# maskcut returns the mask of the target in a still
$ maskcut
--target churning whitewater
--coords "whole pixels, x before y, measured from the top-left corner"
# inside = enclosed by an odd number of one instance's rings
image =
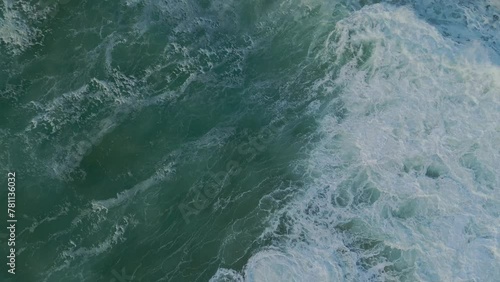
[[[2,271],[0,281],[159,281],[262,282],[371,281],[498,281],[500,266],[500,6],[499,0],[466,1],[260,0],[232,1],[208,0],[2,1],[0,12],[0,170],[16,173],[17,250],[16,277]],[[7,255],[8,245],[1,243],[0,252]],[[1,189],[0,197],[7,197],[6,189]]]
[[[325,105],[314,105],[321,139],[309,153],[304,174],[309,188],[270,218],[270,225],[259,239],[272,238],[273,244],[255,253],[247,263],[242,274],[222,268],[210,281],[494,281],[500,277],[499,244],[499,200],[500,90],[500,67],[488,59],[488,51],[478,42],[461,45],[441,35],[437,29],[416,16],[409,8],[377,4],[363,8],[337,23],[314,59],[332,66],[323,78],[317,80],[311,90],[336,97]],[[339,104],[347,113],[339,116]],[[333,69],[342,63],[339,73]],[[341,61],[347,52],[349,60]]]

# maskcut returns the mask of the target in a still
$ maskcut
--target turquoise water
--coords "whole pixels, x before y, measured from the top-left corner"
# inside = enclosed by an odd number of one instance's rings
[[[0,248],[4,261],[0,281],[356,281],[497,281],[500,276],[500,2],[496,0],[470,1],[364,1],[276,0],[232,1],[186,0],[26,1],[0,1],[0,169],[5,178],[0,198],[7,199],[7,172],[16,171],[16,275],[7,272],[7,232],[0,232]]]

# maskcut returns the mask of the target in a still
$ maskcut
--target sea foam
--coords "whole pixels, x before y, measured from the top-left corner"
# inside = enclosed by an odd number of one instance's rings
[[[314,88],[326,90],[325,96],[339,89],[342,93],[326,105],[326,110],[318,111],[319,133],[322,137],[307,159],[308,190],[270,218],[270,225],[261,237],[273,240],[272,246],[260,250],[250,258],[242,273],[246,281],[471,281],[493,281],[500,276],[499,239],[499,178],[496,168],[500,167],[500,129],[497,122],[500,118],[500,68],[489,60],[488,55],[477,57],[478,52],[489,48],[479,41],[462,44],[442,35],[437,29],[416,16],[412,10],[377,4],[363,8],[338,23],[324,44],[325,48],[317,55],[317,60],[331,62],[331,70]],[[344,115],[338,115],[338,104],[343,105]]]

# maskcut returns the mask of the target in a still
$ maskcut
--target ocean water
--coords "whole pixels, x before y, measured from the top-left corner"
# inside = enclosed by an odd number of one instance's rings
[[[500,0],[431,0],[409,1],[331,0],[114,0],[92,1],[64,0],[1,0],[0,5],[0,169],[4,178],[0,197],[7,210],[7,172],[16,172],[16,275],[8,273],[7,221],[3,221],[0,241],[2,264],[1,281],[208,281],[212,282],[419,281],[500,281]]]

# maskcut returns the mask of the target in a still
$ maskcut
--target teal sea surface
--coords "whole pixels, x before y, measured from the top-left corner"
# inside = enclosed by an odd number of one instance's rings
[[[428,0],[100,0],[0,0],[0,250],[1,264],[0,281],[45,282],[205,281],[220,282],[423,281],[500,281],[500,0]],[[9,273],[9,237],[7,206],[9,172],[15,173],[16,258],[15,274]]]

